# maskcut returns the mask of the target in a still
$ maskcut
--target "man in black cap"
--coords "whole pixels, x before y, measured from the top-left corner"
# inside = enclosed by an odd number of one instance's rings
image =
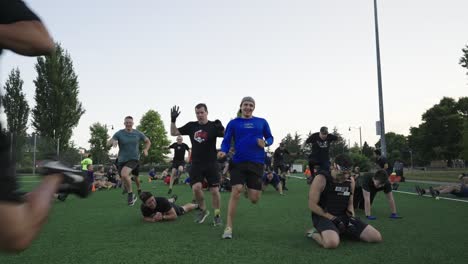
[[[312,152],[309,156],[309,166],[312,172],[316,167],[319,167],[318,171],[322,170],[329,171],[330,167],[329,147],[332,142],[337,140],[338,138],[337,136],[328,133],[328,128],[324,126],[320,128],[320,132],[317,132],[311,135],[303,144],[312,144]]]
[[[143,216],[143,220],[147,222],[152,222],[171,221],[175,220],[180,216],[197,208],[198,208],[198,204],[189,203],[182,206],[176,205],[177,196],[172,196],[174,197],[168,199],[164,197],[155,197],[152,193],[148,192],[143,192],[140,194],[140,198],[142,201],[141,208],[141,212]]]

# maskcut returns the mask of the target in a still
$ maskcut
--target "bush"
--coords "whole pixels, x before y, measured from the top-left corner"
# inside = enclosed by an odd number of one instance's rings
[[[369,171],[371,168],[372,161],[367,157],[359,153],[351,153],[349,154],[352,160],[354,166],[359,166],[361,171]]]

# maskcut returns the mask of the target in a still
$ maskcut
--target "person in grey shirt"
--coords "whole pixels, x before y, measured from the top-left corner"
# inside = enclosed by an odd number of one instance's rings
[[[134,179],[140,194],[141,190],[139,178],[139,162],[140,156],[139,145],[140,141],[145,141],[145,147],[143,151],[144,156],[148,156],[148,151],[151,145],[150,140],[141,132],[133,128],[134,123],[132,116],[127,116],[124,120],[125,129],[118,130],[109,141],[107,145],[113,145],[113,147],[119,146],[118,160],[117,164],[118,170],[128,194],[128,205],[133,206],[137,199],[137,195],[133,194],[130,174],[135,175]]]

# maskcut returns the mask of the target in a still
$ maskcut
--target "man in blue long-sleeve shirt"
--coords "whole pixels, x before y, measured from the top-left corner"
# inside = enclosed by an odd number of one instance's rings
[[[232,234],[233,220],[241,193],[245,183],[248,189],[248,196],[252,203],[257,203],[260,197],[262,188],[262,183],[261,178],[263,174],[265,153],[264,148],[273,143],[273,138],[268,123],[265,119],[252,116],[255,106],[255,100],[251,97],[244,97],[240,103],[241,116],[229,122],[225,131],[224,139],[221,146],[221,150],[218,154],[219,159],[224,157],[231,147],[232,139],[234,142],[235,153],[232,160],[232,168],[230,168],[232,190],[228,207],[227,223],[222,238],[227,239],[232,239]]]

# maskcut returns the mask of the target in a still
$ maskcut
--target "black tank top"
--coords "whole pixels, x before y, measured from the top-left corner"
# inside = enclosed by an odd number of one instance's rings
[[[320,197],[319,204],[325,211],[333,215],[338,216],[346,214],[347,209],[349,200],[351,196],[351,181],[347,180],[341,183],[336,183],[328,171],[322,171],[318,174],[325,176],[326,180],[326,184],[325,188]]]

